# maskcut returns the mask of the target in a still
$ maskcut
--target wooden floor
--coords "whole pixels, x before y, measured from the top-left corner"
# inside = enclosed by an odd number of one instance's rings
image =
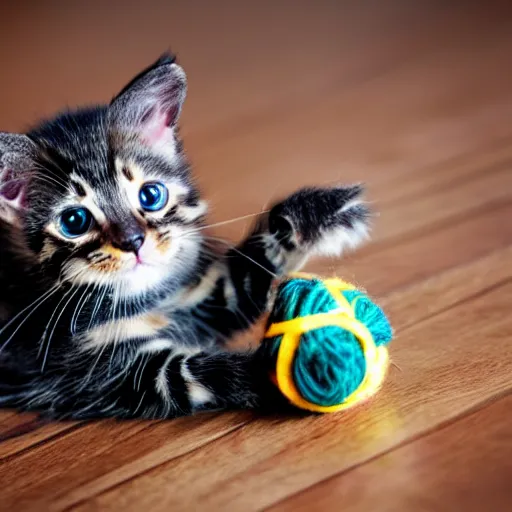
[[[512,6],[511,2],[285,0],[152,1],[126,2],[93,0],[88,2],[3,2],[0,8],[0,60],[2,64],[0,130],[18,130],[66,105],[108,100],[131,76],[170,46],[178,52],[191,80],[182,131],[200,182],[214,207],[212,222],[260,211],[268,202],[301,185],[362,181],[368,184],[368,198],[379,213],[371,244],[342,261],[325,261],[311,265],[310,270],[352,279],[381,300],[398,332],[391,353],[395,364],[381,393],[368,405],[344,414],[300,419],[283,417],[261,418],[250,412],[207,415],[165,422],[41,424],[35,417],[3,412],[0,416],[0,510],[215,511],[296,510],[369,511],[511,511],[512,505]],[[249,226],[242,222],[223,226],[220,235],[237,240]]]

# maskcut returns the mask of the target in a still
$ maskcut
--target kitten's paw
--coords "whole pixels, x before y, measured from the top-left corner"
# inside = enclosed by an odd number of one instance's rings
[[[308,188],[300,190],[272,208],[269,217],[269,228],[271,233],[275,234],[285,248],[289,250],[297,249],[308,256],[338,256],[347,248],[354,249],[368,237],[370,211],[361,198],[363,191],[363,187],[359,185],[354,186],[326,188]]]

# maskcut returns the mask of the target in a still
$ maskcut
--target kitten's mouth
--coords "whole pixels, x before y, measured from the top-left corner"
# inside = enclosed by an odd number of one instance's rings
[[[146,264],[148,263],[139,258],[137,258],[134,262],[132,266],[128,269],[129,272],[133,272],[136,271],[141,268],[149,267],[150,265]]]
[[[135,271],[140,268],[148,268],[156,266],[146,259],[143,259],[138,253],[135,258],[132,266],[127,270],[131,271]]]

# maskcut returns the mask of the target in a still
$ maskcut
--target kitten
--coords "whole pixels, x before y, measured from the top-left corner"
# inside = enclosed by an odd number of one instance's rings
[[[25,135],[0,133],[0,313],[0,406],[39,411],[54,418],[130,417],[167,418],[210,409],[281,407],[283,401],[268,376],[271,359],[263,346],[253,351],[229,352],[222,345],[234,334],[251,326],[269,307],[274,280],[303,265],[310,256],[335,255],[362,242],[367,232],[368,211],[360,199],[361,187],[305,188],[273,206],[258,222],[251,235],[238,246],[219,252],[204,234],[206,208],[193,181],[176,126],[186,93],[186,75],[172,56],[166,55],[133,79],[109,105],[65,113],[41,125]]]

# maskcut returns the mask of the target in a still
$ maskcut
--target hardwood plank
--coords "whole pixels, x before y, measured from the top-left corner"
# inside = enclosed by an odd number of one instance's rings
[[[181,457],[239,428],[249,421],[252,416],[247,412],[218,415],[206,414],[180,419],[170,422],[123,422],[107,421],[91,423],[55,442],[50,442],[1,464],[0,481],[2,488],[2,503],[6,508],[48,510],[51,506],[63,510],[69,502],[80,501],[85,496],[97,494],[102,490],[175,458]],[[23,478],[28,468],[40,475],[29,482]]]
[[[512,270],[510,264],[512,260],[512,245],[504,249],[496,251],[468,265],[462,265],[403,289],[395,291],[384,298],[380,301],[390,319],[394,322],[395,316],[399,323],[398,330],[404,330],[442,311],[447,310],[471,298],[484,293],[493,288],[499,283],[512,278]],[[460,287],[465,286],[465,292],[461,294]]]
[[[478,147],[480,151],[500,140],[510,139],[511,129],[505,120],[510,117],[510,87],[512,76],[503,70],[503,55],[509,42],[491,38],[491,42],[479,40],[468,44],[479,45],[479,66],[484,60],[488,69],[475,77],[475,63],[471,51],[462,55],[456,46],[449,56],[450,49],[443,48],[400,69],[347,93],[343,91],[288,116],[279,115],[254,132],[230,138],[210,149],[191,152],[206,191],[213,195],[218,217],[228,218],[227,208],[234,215],[255,211],[272,197],[283,194],[300,185],[336,181],[366,181],[370,186],[375,200],[379,200],[380,184],[392,177],[396,179],[410,174],[412,170],[438,164]],[[249,187],[251,191],[250,202],[238,192]],[[441,61],[445,69],[435,80],[432,76],[437,74]],[[229,178],[219,191],[218,179]],[[307,126],[301,121],[305,117],[309,120]],[[432,107],[427,116],[427,106]]]
[[[419,1],[412,8],[408,2],[384,1],[345,2],[341,5],[328,1],[294,3],[265,0],[241,4],[233,0],[221,0],[213,7],[203,2],[150,0],[142,11],[136,5],[120,0],[65,4],[51,0],[41,4],[29,3],[30,18],[18,7],[2,3],[1,19],[9,19],[1,33],[5,43],[0,50],[0,59],[10,63],[10,82],[16,86],[1,85],[10,93],[8,102],[2,104],[1,116],[12,128],[26,124],[26,113],[44,115],[62,107],[63,97],[71,104],[83,101],[99,101],[109,97],[133,72],[170,46],[182,55],[190,76],[191,97],[186,114],[186,126],[201,133],[201,146],[219,132],[219,125],[233,130],[233,120],[245,114],[271,110],[290,99],[308,101],[322,88],[357,82],[357,77],[370,75],[388,63],[392,66],[401,58],[410,58],[433,46],[442,47],[474,34],[475,26],[484,33],[493,33],[504,25],[509,7],[505,2],[490,16],[475,16],[478,6],[445,5],[441,2]],[[31,54],[31,66],[24,65],[27,54]],[[226,130],[221,130],[217,140],[226,138]],[[294,55],[300,47],[300,59]],[[281,27],[287,27],[285,38]],[[250,120],[242,126],[251,127]],[[305,61],[309,68],[304,72]]]
[[[334,65],[332,73],[315,73],[315,55],[320,54],[334,62],[346,46],[346,39],[365,39],[351,30],[348,22],[339,18],[335,24],[331,15],[336,8],[324,1],[314,7],[302,1],[302,12],[291,16],[286,3],[277,4],[266,1],[246,5],[242,8],[233,1],[221,1],[213,8],[202,3],[200,17],[190,2],[177,1],[172,4],[158,0],[149,2],[143,12],[138,12],[125,2],[114,1],[106,4],[94,1],[83,7],[78,4],[63,7],[57,2],[46,2],[44,8],[32,7],[33,16],[28,23],[15,9],[9,9],[2,17],[11,19],[5,38],[21,43],[29,37],[42,39],[56,27],[58,39],[46,40],[46,49],[60,55],[67,52],[66,48],[59,47],[59,42],[73,37],[75,42],[74,53],[80,55],[104,55],[106,60],[88,63],[97,71],[103,71],[103,85],[85,71],[80,63],[69,62],[74,72],[55,69],[57,82],[66,84],[73,98],[90,100],[91,92],[104,90],[108,96],[113,92],[104,86],[117,87],[115,73],[131,74],[134,63],[141,66],[171,44],[186,58],[192,79],[191,89],[207,79],[209,84],[189,121],[196,126],[205,126],[210,134],[218,129],[219,122],[240,115],[240,109],[252,112],[287,97],[275,98],[275,93],[294,79],[296,86],[292,89],[295,94],[313,91],[340,77],[339,67]],[[48,86],[54,82],[42,79],[42,89],[29,90],[36,95],[31,106],[49,108],[48,103],[54,101],[60,106],[61,98]],[[322,35],[302,49],[300,60],[286,58],[289,48],[298,47],[303,34],[317,29]],[[391,36],[399,21],[374,2],[374,7],[381,16],[381,29]],[[141,17],[151,29],[151,37],[140,38],[136,45],[130,35],[136,29],[140,30]],[[13,75],[29,89],[31,72],[27,72],[22,66],[14,66]],[[264,67],[273,77],[274,96],[264,85],[264,78],[259,70]],[[285,22],[292,28],[289,41],[283,41],[276,29]],[[364,66],[345,49],[346,66],[358,69]],[[417,24],[421,19],[418,9],[408,9],[405,15],[406,20]],[[14,57],[7,52],[1,56],[15,60],[27,50],[24,44],[13,47]],[[346,5],[346,13],[364,18],[368,15],[356,5]],[[35,66],[44,57],[48,66],[48,53],[42,54],[40,46],[33,48]],[[216,37],[220,30],[236,38],[238,45],[233,45],[233,39]],[[258,36],[261,25],[268,26],[267,37],[263,40]],[[238,88],[226,87],[226,79],[233,79],[236,74]],[[302,69],[302,58],[310,61],[310,72],[305,74]],[[235,93],[245,96],[244,106],[232,100]],[[232,21],[238,17],[244,24],[244,30],[240,30]],[[18,104],[6,112],[16,118]],[[401,47],[396,44],[388,54],[393,57]],[[386,56],[381,47],[374,50],[382,59]],[[107,43],[113,38],[120,43],[118,47]],[[258,37],[260,44],[255,48],[252,37]],[[274,54],[273,60],[266,58],[270,48]],[[238,59],[236,71],[232,66],[233,57]],[[199,43],[204,38],[211,41],[208,46]],[[426,5],[421,14],[428,15],[430,10]],[[82,37],[93,32],[96,38]],[[105,24],[97,24],[99,15]],[[229,12],[231,16],[222,16],[221,12]],[[72,19],[79,19],[81,23],[71,23]],[[121,9],[125,15],[120,18],[118,14]],[[239,59],[240,54],[245,55],[246,59]]]
[[[499,203],[494,205],[470,212],[466,216],[453,223],[441,224],[431,231],[415,233],[404,239],[392,241],[388,244],[373,244],[344,259],[341,263],[323,262],[310,265],[310,269],[322,275],[339,275],[368,290],[371,294],[379,296],[413,284],[454,267],[466,264],[495,250],[506,247],[512,240],[512,228],[509,223],[502,221],[512,215],[512,203]]]
[[[468,179],[473,179],[479,175],[501,170],[512,165],[512,151],[510,147],[509,136],[502,137],[498,136],[488,141],[485,146],[471,149],[469,145],[452,156],[447,158],[443,157],[427,166],[414,166],[409,173],[388,179],[381,178],[381,184],[372,187],[372,195],[376,197],[375,206],[378,211],[383,211],[389,207],[394,207],[404,200],[409,201],[421,198],[427,193],[449,189],[462,184]]]
[[[405,150],[395,149],[396,158],[382,162],[380,145],[391,147],[405,144],[414,124],[414,118],[397,130],[385,126],[385,136],[377,133],[371,139],[367,133],[361,134],[356,147],[355,134],[345,137],[341,133],[340,118],[350,118],[346,112],[340,112],[329,121],[327,112],[317,117],[341,140],[336,140],[326,132],[322,138],[311,140],[310,128],[298,128],[299,120],[290,120],[290,130],[286,129],[272,141],[266,128],[265,138],[255,136],[250,145],[245,146],[231,140],[222,152],[216,155],[208,154],[203,163],[193,154],[200,181],[212,204],[212,221],[219,221],[259,211],[273,200],[301,186],[335,183],[364,182],[368,185],[368,198],[381,213],[387,213],[390,200],[397,196],[402,200],[389,211],[389,220],[375,231],[377,237],[386,237],[391,229],[405,230],[394,223],[393,215],[401,203],[408,199],[408,189],[418,198],[426,190],[434,197],[440,197],[436,205],[417,204],[415,208],[443,206],[437,215],[443,215],[446,208],[467,208],[471,201],[485,202],[486,198],[475,194],[475,182],[468,182],[461,191],[457,190],[456,177],[463,181],[466,176],[475,177],[476,170],[481,170],[475,181],[488,179],[482,168],[496,165],[495,171],[505,173],[510,159],[510,150],[507,142],[508,153],[500,163],[489,149],[511,140],[512,128],[503,128],[512,111],[509,107],[498,106],[500,114],[494,122],[501,132],[487,126],[479,117],[466,114],[469,119],[460,118],[460,132],[452,136],[468,143],[443,144],[439,141],[430,141],[427,134],[425,146],[415,148],[409,156]],[[455,191],[457,198],[443,203],[442,190],[432,190],[432,183],[438,187],[444,183],[448,185],[443,192]],[[219,232],[230,238],[238,238],[244,230],[237,224],[233,230],[228,225]],[[483,134],[478,141],[467,133],[463,126],[481,126]],[[479,168],[472,164],[474,145],[478,145],[480,164]],[[407,180],[402,193],[400,184],[404,179],[415,182],[414,187],[407,187]],[[375,95],[371,90],[359,100],[363,103]],[[501,192],[486,190],[483,195],[507,194],[505,188]],[[463,165],[453,166],[453,159],[464,159]],[[388,111],[382,118],[393,115]],[[434,145],[436,151],[430,150],[430,144]],[[499,175],[489,180],[500,180]],[[223,181],[223,187],[218,186],[219,180]],[[305,140],[296,140],[299,135]],[[250,194],[239,193],[249,190]],[[444,177],[436,180],[436,175]],[[410,223],[416,219],[412,215]],[[464,196],[463,202],[457,199]]]
[[[33,446],[44,442],[51,438],[57,438],[67,432],[75,429],[80,425],[76,422],[69,422],[55,423],[46,421],[39,418],[34,414],[7,414],[0,425],[0,464],[3,466],[5,460]]]
[[[383,211],[376,222],[375,232],[372,239],[376,242],[397,238],[412,232],[430,228],[454,217],[467,217],[467,213],[486,205],[501,201],[512,200],[512,174],[508,165],[494,172],[488,172],[473,180],[467,178],[463,184],[456,184],[452,187],[429,193],[426,189],[422,198],[413,198],[409,201],[402,201],[392,208],[390,207]]]
[[[112,510],[117,508],[162,510],[170,508],[189,509],[200,503],[202,507],[218,510],[229,504],[230,510],[257,510],[329,476],[363,462],[482,404],[511,387],[509,376],[512,369],[512,357],[503,357],[502,346],[512,334],[512,326],[506,314],[512,295],[512,283],[503,280],[511,279],[512,261],[508,252],[503,255],[494,255],[498,262],[495,277],[488,276],[487,284],[494,287],[482,295],[474,297],[482,288],[481,283],[467,278],[474,274],[470,265],[462,272],[458,270],[455,278],[441,277],[430,282],[428,299],[431,307],[438,301],[443,311],[404,330],[400,327],[414,321],[412,314],[423,299],[421,293],[412,294],[402,304],[400,294],[395,299],[393,318],[398,334],[392,354],[402,371],[392,371],[384,389],[371,403],[347,414],[296,419],[276,418],[258,420],[185,457],[160,466],[76,507],[76,510]],[[447,310],[447,289],[456,306]],[[172,486],[173,481],[179,481],[179,486]],[[165,491],[170,485],[173,493]],[[464,324],[464,318],[473,320]]]
[[[44,482],[53,475],[55,468],[59,468],[61,475],[68,475],[75,464],[79,464],[93,455],[102,454],[114,443],[125,435],[134,435],[147,427],[149,422],[128,422],[120,423],[113,421],[106,421],[86,425],[79,429],[68,429],[65,435],[57,437],[50,436],[42,443],[6,459],[2,463],[1,483],[7,491],[2,494],[8,504],[10,495],[18,495],[21,489],[28,492],[35,483]],[[40,470],[40,477],[33,482],[26,482],[22,477],[27,467],[35,471]],[[89,451],[79,447],[89,446]]]
[[[509,144],[494,151],[479,152],[479,159],[470,154],[463,153],[458,155],[460,162],[454,166],[451,159],[426,169],[421,169],[399,178],[388,172],[388,180],[382,182],[378,188],[374,185],[370,186],[367,196],[376,215],[373,221],[372,238],[371,246],[410,234],[458,218],[468,219],[470,213],[493,203],[506,202],[512,200],[512,188],[510,168],[512,161],[512,151]],[[224,238],[229,241],[241,238],[254,223],[254,219],[225,225],[215,229],[215,236]],[[256,214],[264,209],[266,205],[261,205],[252,212]]]
[[[308,73],[315,70],[318,61],[326,59],[329,64],[329,87],[319,89],[322,97],[334,90],[354,88],[422,56],[425,52],[472,43],[476,29],[484,40],[503,29],[507,24],[505,17],[510,10],[510,6],[503,2],[494,5],[494,10],[490,16],[475,17],[475,6],[425,2],[418,2],[413,6],[406,2],[385,2],[368,1],[331,4],[333,11],[327,11],[328,2],[301,3],[300,9],[289,7],[277,15],[284,15],[283,22],[290,26],[291,38],[296,37],[294,24],[303,19],[309,26],[299,36],[298,47],[303,48],[303,33],[310,33],[314,23],[331,15],[336,19],[334,26],[321,26],[322,36],[307,41],[312,44],[315,63],[305,60],[301,54],[300,62],[308,62]],[[273,111],[280,114],[283,108],[261,108],[250,116],[244,116],[241,122],[222,125],[222,130],[206,130],[199,142],[201,146],[240,134],[262,124],[262,117]],[[295,83],[280,100],[279,106],[290,105],[299,112],[305,104],[314,101],[311,94],[297,97],[294,93],[297,87]],[[290,72],[287,62],[279,62],[280,68],[277,72],[278,77],[293,81],[304,79],[304,69],[300,67],[298,76]],[[323,54],[317,53],[317,46],[327,35],[330,48],[322,48]],[[279,44],[270,46],[272,52],[279,52],[283,43],[279,40]],[[338,71],[336,77],[330,74],[334,68]],[[262,1],[263,12],[269,5]],[[273,11],[276,6],[274,1],[271,5]],[[255,48],[248,48],[250,53]]]
[[[11,410],[1,410],[0,413],[0,428],[1,430],[2,426],[8,424],[13,417],[17,417],[18,415],[19,414],[15,411]]]
[[[340,503],[345,512],[355,511],[361,512],[378,510],[384,512],[417,510],[438,512],[460,510],[468,512],[479,512],[486,510],[505,512],[512,509],[512,489],[510,485],[512,470],[512,396],[508,395],[497,402],[467,417],[346,473],[332,478],[269,509],[275,511],[340,510]]]

